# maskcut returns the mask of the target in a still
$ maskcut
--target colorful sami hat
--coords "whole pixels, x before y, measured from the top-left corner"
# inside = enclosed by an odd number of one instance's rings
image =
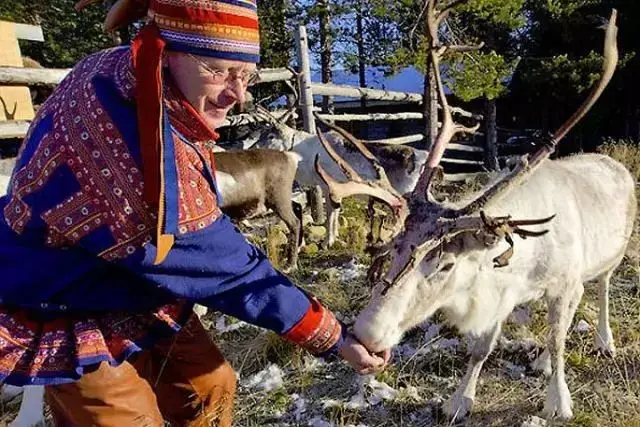
[[[137,112],[144,181],[144,198],[149,205],[158,209],[157,254],[155,263],[159,264],[165,259],[173,244],[177,226],[176,172],[173,156],[173,143],[162,101],[162,55],[165,50],[184,52],[211,57],[255,63],[260,62],[259,27],[256,0],[119,0],[110,8],[104,23],[104,29],[109,32],[146,16],[147,22],[132,42],[131,49],[137,84],[136,92]],[[99,0],[82,0],[76,4],[76,9],[80,9]]]

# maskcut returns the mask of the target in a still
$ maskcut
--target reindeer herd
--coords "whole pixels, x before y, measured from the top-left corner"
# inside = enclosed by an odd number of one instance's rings
[[[538,150],[510,164],[482,189],[456,203],[437,201],[432,192],[443,174],[439,163],[448,143],[459,133],[474,133],[478,128],[456,125],[446,98],[439,73],[437,49],[432,49],[432,63],[437,77],[439,100],[442,106],[442,127],[430,152],[401,146],[367,145],[339,127],[319,120],[329,131],[312,134],[286,127],[286,116],[277,120],[262,108],[255,112],[271,125],[271,131],[262,135],[250,149],[221,151],[216,154],[216,181],[222,197],[222,210],[237,220],[272,209],[290,228],[288,271],[296,267],[298,250],[303,243],[301,208],[291,201],[294,181],[302,187],[322,186],[327,208],[326,248],[336,242],[341,201],[348,196],[366,196],[389,206],[394,219],[390,238],[383,241],[368,240],[375,255],[368,274],[373,290],[369,303],[358,316],[353,327],[354,334],[372,351],[382,351],[398,345],[405,332],[439,312],[468,339],[469,362],[466,374],[442,409],[453,421],[467,417],[473,408],[478,377],[500,334],[502,324],[517,305],[543,298],[548,307],[549,334],[546,348],[532,365],[548,377],[547,394],[544,410],[546,417],[566,420],[572,418],[572,400],[565,376],[565,340],[587,282],[597,281],[599,289],[599,318],[595,347],[607,356],[615,355],[615,346],[609,322],[608,299],[611,276],[623,258],[635,223],[636,207],[635,181],[625,167],[609,157],[596,154],[580,154],[556,160],[548,160],[560,140],[574,127],[602,94],[618,63],[616,13],[614,9],[605,32],[604,61],[601,77],[579,109]]]

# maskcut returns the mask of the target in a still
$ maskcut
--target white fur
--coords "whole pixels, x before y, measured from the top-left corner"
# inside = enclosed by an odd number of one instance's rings
[[[515,252],[507,267],[494,269],[492,259],[507,248],[505,241],[489,247],[480,243],[478,236],[468,233],[459,236],[446,248],[442,257],[430,253],[415,269],[382,295],[382,284],[375,287],[372,299],[356,320],[354,330],[359,339],[374,351],[390,348],[399,342],[404,332],[422,322],[438,310],[442,310],[451,324],[485,344],[471,351],[471,361],[466,375],[444,410],[451,416],[466,414],[475,396],[475,384],[484,360],[494,347],[497,336],[495,332],[518,304],[545,297],[549,308],[548,320],[551,327],[547,351],[534,365],[550,375],[545,413],[564,419],[571,418],[571,397],[565,380],[564,365],[564,350],[566,335],[583,292],[583,283],[597,279],[600,283],[600,318],[597,337],[598,348],[613,354],[614,346],[608,316],[607,299],[610,277],[624,255],[636,215],[635,183],[629,172],[619,163],[603,155],[585,154],[545,163],[519,187],[513,188],[507,196],[487,207],[487,214],[493,216],[512,215],[513,219],[543,218],[555,213],[557,217],[543,227],[550,232],[542,237],[524,239],[514,236]],[[398,237],[393,250],[390,272],[397,271],[407,263],[413,249],[406,249],[410,243],[420,244],[428,233],[418,225],[406,237]],[[440,270],[445,265],[452,267],[447,271]]]

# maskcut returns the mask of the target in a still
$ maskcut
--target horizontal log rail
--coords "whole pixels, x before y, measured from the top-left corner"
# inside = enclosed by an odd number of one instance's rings
[[[64,69],[34,68],[12,67],[0,67],[0,85],[37,86],[57,86],[71,70],[70,68]],[[291,70],[284,68],[265,68],[258,71],[258,79],[257,84],[291,80],[294,76]]]
[[[23,138],[27,133],[31,121],[0,121],[0,139],[19,138]]]

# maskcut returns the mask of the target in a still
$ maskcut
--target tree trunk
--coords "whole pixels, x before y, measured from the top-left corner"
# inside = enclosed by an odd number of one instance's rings
[[[425,128],[425,149],[430,150],[437,136],[438,130],[438,106],[436,82],[436,77],[434,72],[431,67],[430,60],[428,60],[428,66],[424,81],[424,96],[423,109]]]
[[[485,99],[485,142],[484,159],[485,167],[489,170],[499,170],[497,143],[497,116],[496,99]]]
[[[438,131],[438,95],[436,75],[433,66],[430,54],[426,54],[426,72],[424,80],[423,99],[423,109],[425,129],[425,149],[430,150],[435,142]],[[438,46],[439,44],[437,29],[432,34],[430,29],[431,25],[436,26],[433,21],[435,19],[433,2],[424,15],[424,34],[430,41],[430,46]],[[423,0],[426,2],[430,0]]]
[[[357,32],[356,37],[357,37],[358,59],[359,79],[359,83],[360,87],[366,87],[366,57],[364,43],[363,14],[362,6],[363,0],[359,0],[357,4],[356,19],[357,28]],[[363,98],[361,98],[361,104],[362,108],[366,108],[366,100]]]
[[[331,56],[332,40],[330,31],[330,17],[329,0],[319,0],[320,9],[319,22],[320,43],[322,83],[329,83],[332,81],[331,62]],[[328,113],[333,111],[333,106],[332,97],[324,96],[323,99],[323,111]]]

